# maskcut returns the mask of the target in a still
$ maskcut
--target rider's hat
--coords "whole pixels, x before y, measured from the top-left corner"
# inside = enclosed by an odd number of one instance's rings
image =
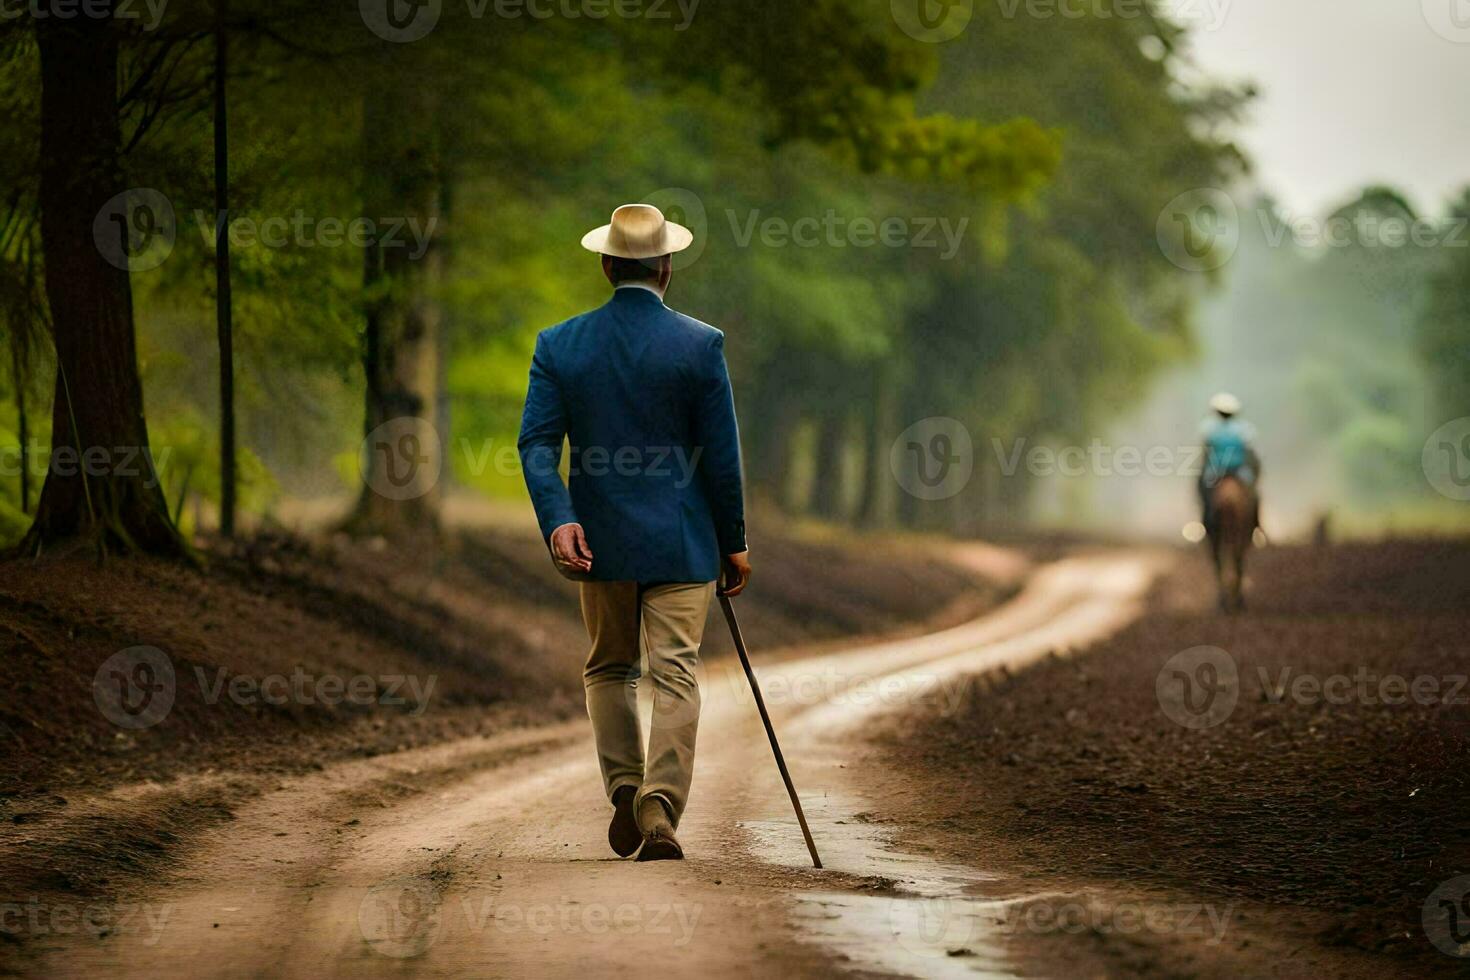
[[[1211,409],[1221,415],[1228,416],[1233,416],[1239,413],[1242,407],[1239,399],[1233,395],[1222,391],[1211,398],[1209,405]]]

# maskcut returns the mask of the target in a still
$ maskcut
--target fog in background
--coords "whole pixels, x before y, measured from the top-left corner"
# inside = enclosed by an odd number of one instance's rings
[[[1375,533],[1419,527],[1447,503],[1427,489],[1418,461],[1425,437],[1446,419],[1466,413],[1434,404],[1415,338],[1433,271],[1444,261],[1462,263],[1470,235],[1443,224],[1444,239],[1428,248],[1393,247],[1356,232],[1346,246],[1313,238],[1331,216],[1398,214],[1437,222],[1450,212],[1470,176],[1470,129],[1459,93],[1470,91],[1470,11],[1453,20],[1454,0],[1386,4],[1364,0],[1271,3],[1235,0],[1193,22],[1194,70],[1204,77],[1254,83],[1259,93],[1240,126],[1238,140],[1255,166],[1250,182],[1228,190],[1238,209],[1217,284],[1201,281],[1197,355],[1159,377],[1141,407],[1123,414],[1102,440],[1107,450],[1164,448],[1185,468],[1212,393],[1227,389],[1243,399],[1246,417],[1257,427],[1265,466],[1263,523],[1276,536],[1300,536],[1330,513],[1338,528]],[[1198,514],[1193,475],[1120,477],[1115,469],[1041,487],[1041,508],[1051,522],[1114,525],[1151,536],[1173,536]]]

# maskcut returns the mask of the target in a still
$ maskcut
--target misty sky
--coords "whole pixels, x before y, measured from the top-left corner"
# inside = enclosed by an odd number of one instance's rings
[[[1404,189],[1417,209],[1438,215],[1455,191],[1470,180],[1470,0],[1170,0],[1180,10],[1194,12],[1179,19],[1195,24],[1194,49],[1199,66],[1212,75],[1257,81],[1263,91],[1241,136],[1256,165],[1256,179],[1294,212],[1315,214],[1342,202],[1354,191],[1369,182],[1386,182]]]

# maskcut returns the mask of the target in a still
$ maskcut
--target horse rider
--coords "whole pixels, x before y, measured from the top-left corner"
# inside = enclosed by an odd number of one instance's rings
[[[1212,502],[1215,489],[1225,477],[1234,477],[1242,482],[1254,497],[1261,474],[1261,463],[1254,446],[1255,430],[1249,423],[1239,418],[1242,402],[1232,394],[1221,392],[1212,397],[1209,404],[1212,414],[1202,423],[1203,463],[1198,483],[1205,528],[1213,530],[1215,517],[1212,511]]]

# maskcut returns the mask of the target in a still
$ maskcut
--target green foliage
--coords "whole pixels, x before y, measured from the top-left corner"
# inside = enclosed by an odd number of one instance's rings
[[[1417,325],[1417,343],[1433,385],[1433,410],[1437,421],[1460,417],[1470,410],[1470,247],[1463,247],[1470,239],[1470,188],[1466,188],[1446,222],[1447,239],[1460,242],[1462,247],[1445,248],[1439,265],[1430,278],[1428,294],[1422,315]]]
[[[1402,419],[1391,415],[1365,412],[1349,416],[1336,435],[1333,448],[1343,463],[1347,494],[1354,504],[1371,507],[1402,493],[1404,475],[1411,474],[1419,467],[1422,438]]]
[[[442,314],[439,422],[455,479],[491,493],[520,493],[519,476],[474,461],[514,441],[534,332],[602,301],[607,287],[577,239],[616,204],[645,198],[690,210],[704,254],[677,274],[670,303],[726,329],[742,405],[777,400],[794,425],[751,417],[746,441],[778,443],[835,418],[838,432],[899,429],[925,414],[955,415],[980,434],[1079,436],[1142,391],[1150,374],[1191,347],[1190,300],[1153,240],[1159,205],[1184,189],[1224,182],[1241,160],[1220,134],[1245,93],[1189,88],[1173,72],[1184,38],[1176,26],[1151,18],[1016,19],[980,4],[968,32],[946,45],[917,44],[893,25],[886,0],[705,1],[686,31],[658,21],[473,18],[465,5],[446,4],[435,34],[411,45],[379,41],[364,28],[355,3],[235,0],[230,24],[236,70],[230,79],[233,262],[243,505],[259,512],[281,495],[335,494],[357,483],[356,448],[362,434],[364,321],[372,303],[432,303]],[[171,506],[184,491],[201,504],[217,500],[213,204],[208,106],[210,9],[172,9],[156,36],[130,36],[125,49],[127,182],[159,189],[173,202],[180,230],[168,262],[132,278],[148,412]],[[323,223],[399,217],[370,211],[416,181],[440,188],[443,214],[435,245],[443,272],[411,286],[386,276],[365,287],[362,247],[323,243]],[[22,36],[0,61],[0,96],[22,125],[7,127],[0,168],[20,186],[35,180],[33,53]],[[910,237],[899,245],[857,245],[853,223],[901,222]],[[796,245],[790,228],[832,216],[845,224],[838,238]],[[286,242],[273,246],[245,230],[284,220]],[[913,240],[925,221],[953,236],[928,249]],[[882,383],[890,417],[877,421],[875,385]],[[784,242],[762,230],[768,220],[787,230]],[[1157,38],[1164,56],[1145,55],[1145,39]],[[757,483],[781,478],[756,468]]]

